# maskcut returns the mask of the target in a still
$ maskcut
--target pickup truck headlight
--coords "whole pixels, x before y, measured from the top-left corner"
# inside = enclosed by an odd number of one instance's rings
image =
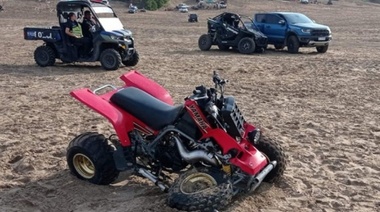
[[[304,33],[311,33],[311,29],[302,29],[300,30]]]

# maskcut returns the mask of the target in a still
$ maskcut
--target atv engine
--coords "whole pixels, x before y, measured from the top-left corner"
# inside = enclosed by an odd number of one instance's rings
[[[182,158],[179,153],[177,147],[175,143],[169,139],[168,140],[164,140],[160,142],[156,149],[155,154],[156,159],[160,161],[163,166],[167,168],[171,168],[174,171],[179,171],[186,167],[187,164],[183,162]]]
[[[245,121],[243,116],[236,104],[235,99],[232,97],[227,97],[225,98],[224,99],[224,103],[221,112],[222,118],[223,116],[224,121],[227,125],[226,129],[228,134],[232,137],[234,138],[238,137],[242,137],[244,133],[244,123]]]

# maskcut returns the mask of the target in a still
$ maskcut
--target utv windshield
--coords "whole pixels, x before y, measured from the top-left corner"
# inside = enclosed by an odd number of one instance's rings
[[[115,14],[113,10],[109,7],[102,5],[100,6],[93,6],[93,9],[96,14],[101,25],[104,29],[106,31],[120,30],[123,29],[123,25],[119,19]]]
[[[305,23],[313,23],[313,21],[311,19],[304,15],[302,14],[297,13],[293,14],[287,14],[283,16],[286,18],[287,22],[292,23],[290,24]]]
[[[246,29],[251,30],[249,29],[258,30],[256,26],[250,17],[246,16],[241,16],[240,18],[242,23],[243,23]]]

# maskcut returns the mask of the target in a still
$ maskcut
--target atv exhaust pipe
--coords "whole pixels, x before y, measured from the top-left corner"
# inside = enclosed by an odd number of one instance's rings
[[[251,191],[255,190],[262,182],[267,175],[276,167],[277,163],[277,161],[271,161],[264,169],[255,176],[250,179],[248,183],[248,187],[249,187]]]
[[[207,153],[206,151],[202,150],[196,150],[189,152],[186,148],[182,143],[180,139],[176,137],[173,137],[174,140],[177,146],[179,152],[181,156],[187,163],[192,164],[201,161],[214,166],[218,166],[220,165],[219,162],[212,153]]]
[[[164,184],[160,181],[159,180],[157,177],[152,174],[147,170],[143,168],[140,168],[136,171],[140,174],[146,178],[150,180],[162,190],[162,191],[167,192],[169,188]]]

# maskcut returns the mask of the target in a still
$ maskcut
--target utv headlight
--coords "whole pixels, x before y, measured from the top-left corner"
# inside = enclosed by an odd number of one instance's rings
[[[302,29],[300,30],[304,33],[311,33],[311,29]]]

